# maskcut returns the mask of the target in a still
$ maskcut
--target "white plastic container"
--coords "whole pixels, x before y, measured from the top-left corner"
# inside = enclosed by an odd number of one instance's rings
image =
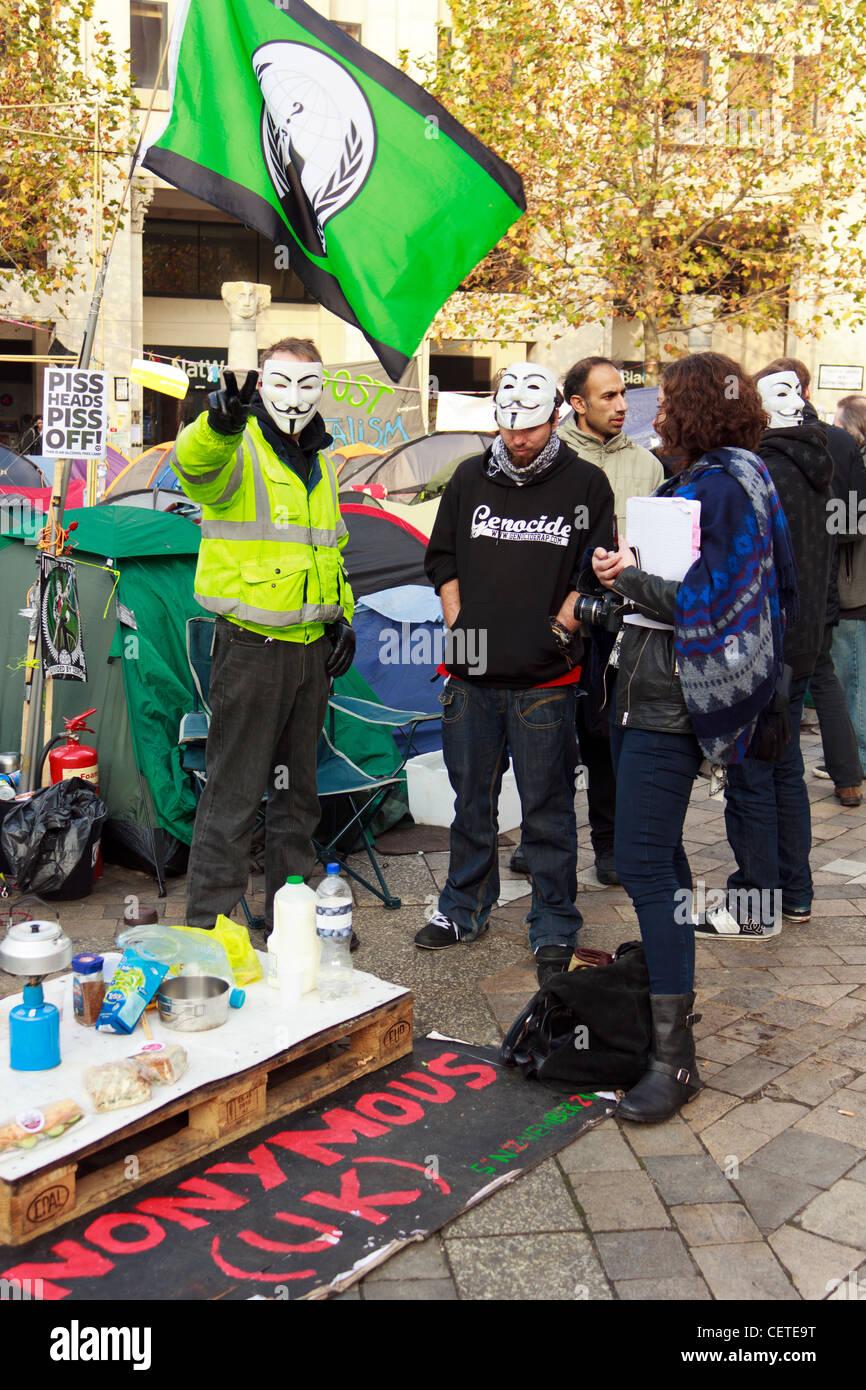
[[[302,969],[302,994],[316,990],[320,949],[316,933],[315,892],[297,876],[290,876],[274,896],[274,928],[267,941],[267,950],[275,959],[275,968],[266,975],[267,982],[275,988],[280,988],[280,972],[287,973]]]
[[[413,820],[418,824],[450,827],[454,817],[454,797],[441,749],[411,757],[406,766],[409,807]],[[498,809],[499,829],[502,833],[520,827],[522,817],[519,797],[513,769],[510,763],[503,776]]]

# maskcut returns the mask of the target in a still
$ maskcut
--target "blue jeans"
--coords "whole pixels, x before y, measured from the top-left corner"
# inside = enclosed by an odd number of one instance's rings
[[[702,761],[702,753],[694,735],[611,726],[611,751],[617,786],[615,848],[616,870],[636,909],[648,967],[652,994],[687,994],[694,989],[695,940],[692,919],[692,877],[681,836],[693,784]]]
[[[848,711],[856,736],[860,759],[861,769],[866,770],[866,620],[847,619],[839,622],[834,632],[831,654],[837,677],[845,693]]]
[[[475,939],[483,929],[499,894],[497,799],[510,752],[521,804],[522,844],[532,879],[532,901],[527,921],[532,949],[551,944],[574,946],[583,919],[575,907],[577,844],[574,791],[577,756],[575,730],[575,697],[571,687],[538,688],[521,691],[484,687],[451,678],[439,698],[443,706],[443,754],[456,801],[450,839],[449,875],[439,899],[439,910]]]
[[[808,678],[793,680],[790,703],[793,737],[780,760],[774,763],[748,758],[728,767],[725,816],[727,836],[739,868],[728,879],[729,909],[740,922],[748,917],[769,927],[774,923],[781,895],[781,910],[811,907],[813,888],[809,859],[811,844],[811,816],[800,743],[800,724]]]

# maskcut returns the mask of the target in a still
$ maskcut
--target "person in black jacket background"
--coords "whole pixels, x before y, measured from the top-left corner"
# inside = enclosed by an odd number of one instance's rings
[[[774,481],[789,528],[798,571],[799,618],[785,630],[784,662],[793,669],[790,697],[792,740],[776,763],[749,757],[729,769],[726,787],[726,830],[738,867],[728,880],[729,905],[708,913],[699,935],[766,940],[782,931],[779,916],[802,924],[810,920],[813,889],[809,860],[811,845],[811,816],[800,743],[800,724],[805,694],[822,646],[833,543],[827,524],[827,504],[831,497],[833,463],[826,446],[826,426],[816,417],[806,418],[796,372],[765,370],[754,376],[770,421],[757,450]]]
[[[532,904],[527,921],[539,979],[568,967],[582,919],[575,905],[577,849],[574,788],[576,762],[575,695],[583,649],[574,612],[578,567],[586,546],[609,545],[613,536],[613,492],[602,471],[576,455],[554,432],[560,398],[552,372],[530,363],[518,363],[504,371],[495,396],[499,436],[485,453],[466,460],[457,468],[443,494],[427,552],[425,569],[441,600],[450,643],[445,663],[449,678],[441,695],[444,758],[456,799],[447,879],[436,910],[414,939],[419,948],[439,949],[475,940],[485,931],[499,892],[497,805],[502,778],[510,753],[521,802],[522,845],[532,880]]]
[[[844,693],[857,744],[861,769],[866,773],[866,515],[866,504],[861,508],[864,491],[862,486],[849,485],[848,494],[841,497],[846,524],[840,531],[840,562],[838,578],[839,600],[839,619],[832,640],[832,660]],[[850,436],[860,456],[861,469],[853,475],[863,481],[866,474],[866,396],[853,395],[838,400],[834,424]]]
[[[823,640],[809,686],[820,728],[825,761],[813,768],[813,775],[833,780],[836,795],[845,807],[856,807],[862,802],[862,772],[856,734],[850,716],[845,692],[840,684],[831,653],[835,633],[840,621],[840,603],[838,577],[842,544],[859,539],[857,530],[849,531],[850,518],[858,519],[861,500],[866,508],[866,467],[855,440],[844,428],[826,424],[827,448],[833,462],[833,497],[844,505],[832,508],[829,530],[833,539]],[[797,375],[804,404],[803,421],[818,419],[810,398],[811,376],[805,364],[797,358],[781,358],[769,364],[766,372],[792,371]],[[837,524],[840,514],[844,524]]]

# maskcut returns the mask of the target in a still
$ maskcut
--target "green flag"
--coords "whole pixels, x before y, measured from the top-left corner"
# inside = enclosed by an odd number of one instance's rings
[[[414,82],[297,0],[180,0],[172,34],[170,110],[163,131],[150,142],[142,164],[170,183],[227,212],[271,239],[314,297],[329,310],[360,329],[391,376],[396,381],[442,304],[526,208],[521,177],[450,117],[444,108]]]

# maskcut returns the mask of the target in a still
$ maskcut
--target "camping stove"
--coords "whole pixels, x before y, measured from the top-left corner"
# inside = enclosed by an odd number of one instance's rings
[[[60,1064],[59,1030],[60,1016],[56,1006],[44,1000],[42,980],[45,976],[69,966],[72,956],[72,943],[56,922],[30,920],[12,925],[0,945],[0,969],[10,974],[27,977],[23,990],[23,1003],[14,1007],[9,1014],[11,1069],[21,1071],[39,1071],[54,1068]]]

